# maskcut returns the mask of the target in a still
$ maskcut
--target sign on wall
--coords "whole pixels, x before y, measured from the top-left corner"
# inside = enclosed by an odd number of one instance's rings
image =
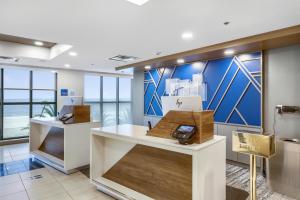
[[[61,89],[61,96],[68,96],[68,89]]]
[[[162,116],[162,111],[161,96],[166,96],[165,89],[165,83],[167,78],[178,78],[182,80],[187,79],[191,80],[193,75],[194,74],[203,73],[204,80],[207,85],[207,97],[206,101],[203,101],[203,108],[206,110],[214,110],[214,117],[215,121],[220,123],[253,126],[261,126],[261,99],[262,87],[261,89],[262,67],[261,63],[262,55],[260,51],[255,53],[238,55],[236,56],[202,62],[187,64],[181,66],[152,69],[148,71],[145,71],[144,84],[144,114],[151,116]]]

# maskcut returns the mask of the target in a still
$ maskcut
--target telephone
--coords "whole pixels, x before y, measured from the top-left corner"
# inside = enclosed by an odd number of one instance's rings
[[[63,116],[59,116],[59,120],[62,121],[65,125],[66,122],[74,117],[73,113],[67,113],[65,114],[61,115]]]
[[[195,135],[196,135],[196,126],[192,125],[179,125],[176,129],[171,135],[172,137],[177,139],[178,140],[180,144],[184,144],[184,145],[192,143],[193,140]]]

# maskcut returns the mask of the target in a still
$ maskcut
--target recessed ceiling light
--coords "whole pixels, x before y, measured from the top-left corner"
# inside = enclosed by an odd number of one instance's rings
[[[181,37],[183,37],[181,38],[185,40],[189,40],[193,39],[194,36],[192,32],[187,31],[187,32],[182,33]]]
[[[227,55],[232,55],[236,52],[235,51],[231,49],[228,49],[224,51],[224,54]]]
[[[177,62],[178,64],[182,64],[186,61],[183,59],[178,59]]]
[[[44,44],[44,43],[40,41],[36,41],[33,43],[37,46],[43,46]]]
[[[68,64],[63,65],[67,68],[68,68],[72,65]]]
[[[78,55],[77,52],[72,51],[68,53],[70,54],[68,55],[73,56],[77,56]]]
[[[144,68],[147,70],[151,69],[151,66],[149,65],[145,66]]]
[[[196,62],[192,64],[193,67],[197,69],[201,69],[203,67],[203,63],[199,62]]]
[[[126,0],[132,3],[140,6],[148,2],[150,0]]]

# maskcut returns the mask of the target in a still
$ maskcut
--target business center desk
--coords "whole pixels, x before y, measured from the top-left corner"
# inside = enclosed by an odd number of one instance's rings
[[[31,119],[30,124],[30,151],[35,157],[53,167],[67,174],[75,172],[79,168],[89,165],[90,135],[90,129],[94,127],[99,127],[100,123],[89,122],[85,123],[68,124],[64,124],[60,121],[53,117],[47,118],[35,118]]]
[[[225,142],[226,138],[222,136],[216,136],[211,140],[201,144],[181,145],[175,140],[146,136],[147,127],[126,124],[117,126],[96,128],[91,129],[91,164],[91,182],[96,185],[99,190],[109,194],[118,199],[131,199],[142,200],[147,199],[166,200],[225,200],[226,183],[225,178],[226,174],[226,151]]]

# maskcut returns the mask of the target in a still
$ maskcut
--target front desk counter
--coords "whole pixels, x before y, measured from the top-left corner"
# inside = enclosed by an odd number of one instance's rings
[[[96,185],[99,190],[109,194],[117,199],[125,199],[148,200],[152,199],[161,200],[225,200],[226,183],[225,178],[226,174],[226,138],[222,136],[216,136],[211,140],[201,144],[181,145],[175,140],[146,136],[147,127],[126,124],[117,126],[96,128],[91,129],[91,164],[91,182]]]
[[[90,128],[100,127],[100,123],[89,122],[85,123],[69,124],[64,124],[54,118],[33,118],[30,122],[30,151],[36,158],[57,169],[67,174],[75,172],[79,168],[84,167],[89,165],[90,135]]]

